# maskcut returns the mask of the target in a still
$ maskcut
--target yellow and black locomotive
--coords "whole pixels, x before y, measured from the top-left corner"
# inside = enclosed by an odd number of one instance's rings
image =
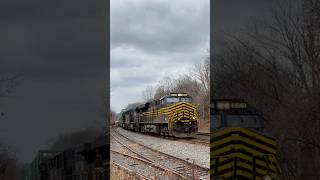
[[[211,179],[218,180],[278,180],[280,173],[278,162],[276,156],[276,140],[271,136],[266,134],[263,129],[263,117],[253,107],[249,107],[245,101],[241,100],[225,100],[221,99],[211,102],[211,142],[210,149],[211,167],[210,169]]]
[[[121,116],[120,120],[123,128],[135,131],[142,132],[153,132],[158,134],[179,137],[192,137],[196,134],[198,130],[198,126],[199,122],[197,109],[196,105],[192,103],[192,98],[186,93],[171,93],[159,99],[152,100],[148,102],[129,109],[124,110],[121,112]]]

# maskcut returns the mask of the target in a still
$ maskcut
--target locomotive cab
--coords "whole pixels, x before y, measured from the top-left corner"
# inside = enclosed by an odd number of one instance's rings
[[[231,127],[239,127],[251,129],[258,131],[263,132],[263,117],[255,108],[251,107],[249,107],[247,103],[242,100],[216,100],[212,103],[211,112],[211,130],[217,130],[222,128]]]
[[[160,99],[155,101],[155,103],[157,106],[158,107],[163,107],[174,104],[181,102],[186,102],[191,103],[192,101],[192,97],[185,93],[172,93],[169,95],[165,96]]]
[[[192,100],[190,96],[189,95],[179,96],[178,96],[174,94],[169,95],[171,96],[165,97],[165,100],[166,104],[172,104],[180,102],[187,102],[191,103]],[[179,93],[178,95],[180,95]]]
[[[168,108],[168,112],[169,126],[173,135],[177,137],[192,137],[197,133],[198,129],[198,121],[197,110],[196,106],[192,103],[192,98],[186,93],[169,93],[171,94],[163,98],[165,103]]]

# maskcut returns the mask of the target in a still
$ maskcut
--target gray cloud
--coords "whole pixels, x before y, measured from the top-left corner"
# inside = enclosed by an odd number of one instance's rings
[[[152,1],[144,0],[138,0],[134,1],[126,0],[122,0],[118,1],[114,0],[111,3],[111,82],[111,106],[117,111],[126,106],[126,104],[141,100],[142,91],[149,85],[154,85],[164,76],[170,76],[174,77],[187,72],[193,65],[199,62],[206,54],[206,50],[209,46],[209,0],[193,1],[190,0],[186,1],[176,0],[170,1],[156,0]]]
[[[252,25],[254,20],[261,20],[266,21],[270,16],[270,11],[274,4],[275,0],[244,0],[240,1],[236,0],[213,0],[212,18],[213,30],[211,34],[211,38],[213,42],[213,49],[218,50],[226,44],[226,39],[230,38],[230,35],[239,35],[245,31],[248,31],[248,26]]]
[[[94,19],[85,19],[87,18],[73,19],[67,19],[56,21],[52,21],[40,23],[36,21],[32,23],[20,23],[22,22],[4,23],[7,27],[1,30],[4,37],[0,49],[1,57],[3,66],[2,66],[1,70],[8,71],[14,68],[21,70],[26,74],[35,78],[49,77],[57,79],[58,78],[66,79],[65,72],[69,72],[67,77],[92,76],[99,69],[100,72],[105,71],[106,61],[100,61],[94,60],[105,58],[105,46],[96,31],[103,27]],[[22,68],[17,68],[19,66]]]
[[[38,150],[47,148],[48,140],[64,132],[86,128],[92,126],[98,126],[98,122],[105,121],[102,110],[103,106],[101,97],[105,96],[107,82],[107,43],[106,14],[105,10],[107,1],[71,0],[44,1],[36,0],[25,1],[21,0],[6,0],[0,2],[0,49],[0,73],[5,74],[23,73],[22,79],[18,86],[5,98],[0,98],[0,110],[5,112],[5,116],[0,118],[0,124],[1,128],[0,139],[14,146],[19,152],[18,157],[22,162],[31,161]]]
[[[77,17],[92,17],[94,16],[98,18],[104,18],[106,6],[107,1],[99,0],[92,4],[92,1],[84,0],[58,0],[52,1],[32,0],[28,1],[20,0],[2,0],[0,3],[1,12],[0,10],[0,19],[10,19],[10,20],[18,18],[21,19],[33,20],[38,19],[56,18]]]
[[[124,44],[133,46],[149,52],[156,53],[184,52],[192,49],[197,45],[205,43],[208,39],[209,21],[207,17],[209,15],[208,0],[194,2],[188,1],[184,2],[178,1],[120,1],[120,3],[111,4],[111,47],[119,46]]]

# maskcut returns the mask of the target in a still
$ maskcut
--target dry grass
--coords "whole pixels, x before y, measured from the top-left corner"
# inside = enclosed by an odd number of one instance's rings
[[[206,119],[207,120],[201,120],[200,123],[198,131],[200,132],[209,133],[210,131],[210,121]]]
[[[132,180],[141,179],[138,175],[131,171],[127,169],[124,169],[113,163],[111,163],[111,169],[110,176],[111,180]],[[166,172],[160,173],[156,171],[155,171],[152,177],[147,177],[154,180],[160,179],[160,177],[166,176],[170,178],[168,179],[177,179],[177,176],[169,172]],[[192,178],[190,179],[194,179],[196,178]]]
[[[112,163],[111,162],[111,166],[110,179],[113,180],[131,180],[136,179],[134,175],[132,173],[125,170],[117,166]]]

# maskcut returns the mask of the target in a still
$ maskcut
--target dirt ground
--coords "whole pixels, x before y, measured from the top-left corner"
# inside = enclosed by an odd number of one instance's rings
[[[199,131],[200,132],[209,133],[210,131],[210,121],[208,120],[201,120],[200,123],[198,132]]]

